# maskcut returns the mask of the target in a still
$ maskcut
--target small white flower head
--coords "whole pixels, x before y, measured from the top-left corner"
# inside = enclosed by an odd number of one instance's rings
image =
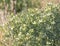
[[[19,40],[19,38],[16,38],[16,40]]]
[[[35,10],[38,10],[38,8],[35,8]]]
[[[24,28],[26,25],[27,24],[23,24]]]
[[[18,36],[20,36],[22,33],[23,32],[19,32]]]
[[[27,34],[27,36],[31,34],[27,33],[26,36]]]
[[[2,26],[6,25],[4,24],[3,22]]]
[[[51,1],[50,3],[49,1],[48,5],[52,5]]]
[[[33,24],[36,24],[36,21],[34,21]]]
[[[49,42],[47,42],[47,44],[52,44]]]
[[[12,26],[11,29],[12,30],[13,30]]]
[[[52,23],[51,21],[51,24],[55,24],[54,20]]]
[[[44,21],[41,20],[43,19],[39,20],[39,23]]]

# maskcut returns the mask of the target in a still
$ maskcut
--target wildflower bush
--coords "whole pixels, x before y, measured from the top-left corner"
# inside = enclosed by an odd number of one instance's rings
[[[6,34],[4,40],[5,42],[9,41],[7,42],[11,42],[9,43],[5,43],[9,46],[9,45],[12,46],[59,46],[60,44],[60,6],[58,5],[47,4],[49,5],[45,7],[46,8],[42,10],[37,8],[28,8],[27,11],[23,11],[19,13],[16,14],[18,15],[11,14],[8,18],[9,22],[5,25],[6,31],[7,29]]]

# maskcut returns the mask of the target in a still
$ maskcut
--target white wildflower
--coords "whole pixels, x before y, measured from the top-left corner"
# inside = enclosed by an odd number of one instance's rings
[[[39,23],[44,21],[41,20],[43,19],[39,20]]]
[[[34,21],[33,24],[36,24],[36,21]]]

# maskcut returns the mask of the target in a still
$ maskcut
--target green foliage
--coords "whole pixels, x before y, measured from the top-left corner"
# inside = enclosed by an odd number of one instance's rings
[[[9,19],[9,24],[8,22],[6,26],[8,27],[9,31],[8,30],[9,34],[8,35],[10,36],[6,38],[9,39],[12,35],[13,39],[12,44],[13,42],[12,46],[59,46],[60,44],[60,12],[59,14],[60,10],[60,6],[59,5],[55,5],[49,4],[48,5],[42,12],[41,9],[35,8],[30,8],[26,11],[25,12],[23,11],[19,13],[16,15],[12,14],[8,17]]]
[[[41,7],[40,4],[40,0],[32,0],[34,1],[30,0],[29,1],[27,0],[17,0],[16,3],[17,1],[16,7],[16,11],[19,12],[25,9],[26,7],[26,9],[31,8],[38,8],[36,7],[40,8]]]
[[[50,3],[43,9],[39,9],[41,8],[40,4],[40,0],[16,0],[16,3],[14,7],[12,4],[12,8],[13,6],[15,11],[16,9],[17,14],[16,15],[12,13],[10,14],[12,15],[7,16],[8,20],[8,23],[2,27],[0,27],[0,31],[4,33],[4,36],[2,42],[0,40],[0,45],[2,46],[3,43],[3,46],[60,46],[60,5],[56,5],[55,3],[55,5]],[[11,4],[10,0],[0,0],[0,8],[4,9],[5,5],[8,5],[8,9],[5,10],[11,10],[10,7],[11,9]],[[1,35],[2,37],[2,34]]]
[[[12,2],[17,3],[15,5],[15,6],[12,6],[13,7],[15,8],[13,9],[17,12],[20,12],[25,9],[32,8],[41,8],[40,4],[40,0],[28,0],[30,1],[26,0],[16,0]],[[4,9],[5,5],[4,7],[4,2],[6,6],[7,5],[8,5],[8,9],[6,10],[10,11],[11,10],[11,4],[11,0],[0,0],[1,7],[0,5],[1,9]],[[16,2],[15,2],[15,1],[16,1]]]

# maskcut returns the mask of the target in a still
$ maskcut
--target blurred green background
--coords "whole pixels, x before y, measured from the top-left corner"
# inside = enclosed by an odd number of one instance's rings
[[[60,1],[58,0],[49,0],[51,1],[45,0],[0,0],[0,46],[60,46],[60,3],[59,5]]]

